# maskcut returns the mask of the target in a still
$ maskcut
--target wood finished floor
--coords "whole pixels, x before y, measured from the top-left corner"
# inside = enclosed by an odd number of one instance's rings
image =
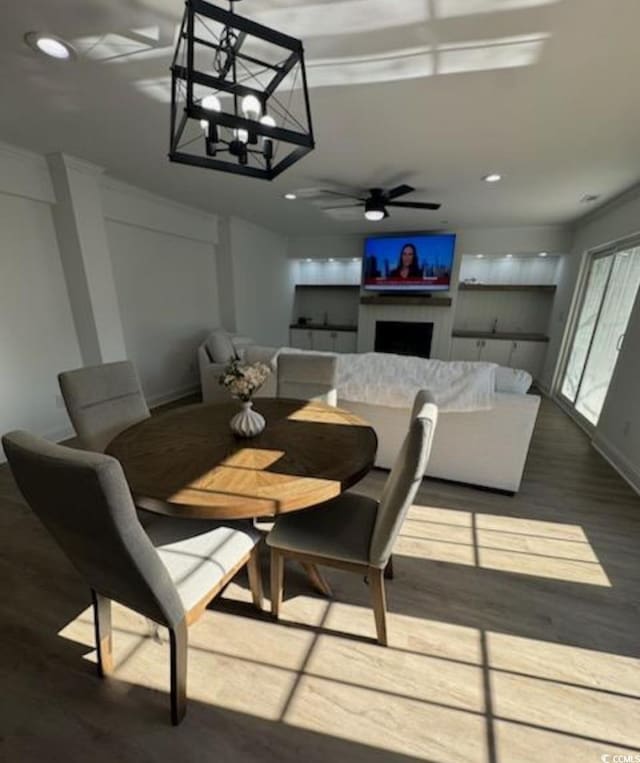
[[[160,644],[151,637],[145,619],[119,606],[114,609],[116,674],[104,682],[95,675],[92,622],[88,591],[19,497],[5,466],[0,471],[0,761],[102,761],[136,763],[155,761],[367,762],[494,763],[600,761],[603,754],[640,754],[640,499],[591,448],[583,434],[550,402],[543,403],[521,492],[513,498],[433,481],[424,482],[395,552],[395,580],[387,582],[390,646],[386,650],[373,643],[374,624],[365,583],[351,574],[328,570],[335,597],[331,601],[312,594],[298,567],[287,568],[283,621],[278,624],[252,610],[245,575],[239,576],[190,631],[188,713],[180,728],[168,724],[168,649],[164,633]],[[378,495],[386,474],[374,471],[358,488]]]

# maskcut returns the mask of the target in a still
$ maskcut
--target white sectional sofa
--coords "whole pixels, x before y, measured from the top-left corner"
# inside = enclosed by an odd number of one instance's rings
[[[426,476],[454,481],[513,493],[519,489],[540,402],[539,396],[520,392],[500,391],[512,387],[505,374],[499,374],[494,408],[463,413],[441,412]],[[228,400],[228,392],[217,382],[225,365],[219,353],[236,351],[249,362],[260,361],[270,363],[276,368],[278,348],[258,346],[245,337],[228,335],[228,343],[207,340],[198,350],[204,402],[222,402]],[[390,407],[342,398],[338,387],[338,405],[354,412],[370,423],[376,431],[379,439],[376,466],[383,468],[391,468],[407,430],[409,418],[409,408]],[[276,376],[274,372],[256,397],[271,397],[276,395]]]

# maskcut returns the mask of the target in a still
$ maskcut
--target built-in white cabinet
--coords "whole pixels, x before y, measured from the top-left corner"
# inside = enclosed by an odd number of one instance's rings
[[[512,342],[512,348],[510,358],[509,366],[516,368],[523,369],[529,372],[534,378],[538,378],[542,371],[547,347],[546,343],[519,340]]]
[[[325,329],[290,328],[290,340],[291,346],[300,349],[341,353],[355,353],[357,348],[357,333],[354,331],[345,331]]]
[[[480,361],[495,363],[506,366],[510,365],[511,343],[500,340],[496,340],[480,338],[454,338],[452,344],[451,360],[457,360]]]
[[[336,331],[334,341],[334,351],[338,353],[357,353],[357,333],[354,331]]]
[[[313,332],[309,329],[290,329],[290,342],[291,346],[301,349],[309,350],[313,349]]]
[[[527,370],[534,378],[538,377],[542,370],[547,344],[540,341],[459,337],[454,337],[452,341],[450,360],[457,360],[492,362],[503,366]]]
[[[470,361],[479,361],[482,348],[481,344],[482,340],[475,338],[453,338],[451,352],[451,360]]]

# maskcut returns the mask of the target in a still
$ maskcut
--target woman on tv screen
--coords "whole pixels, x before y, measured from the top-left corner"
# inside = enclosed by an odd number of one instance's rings
[[[416,248],[414,244],[410,243],[406,243],[402,248],[398,260],[397,267],[390,272],[389,278],[408,279],[417,279],[422,278],[422,270],[420,267]]]

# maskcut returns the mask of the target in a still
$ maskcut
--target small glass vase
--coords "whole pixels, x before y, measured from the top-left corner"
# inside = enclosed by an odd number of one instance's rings
[[[252,409],[253,401],[241,401],[242,410],[233,417],[230,422],[230,427],[233,433],[237,436],[245,438],[250,438],[259,435],[265,428],[266,422],[263,416]]]

